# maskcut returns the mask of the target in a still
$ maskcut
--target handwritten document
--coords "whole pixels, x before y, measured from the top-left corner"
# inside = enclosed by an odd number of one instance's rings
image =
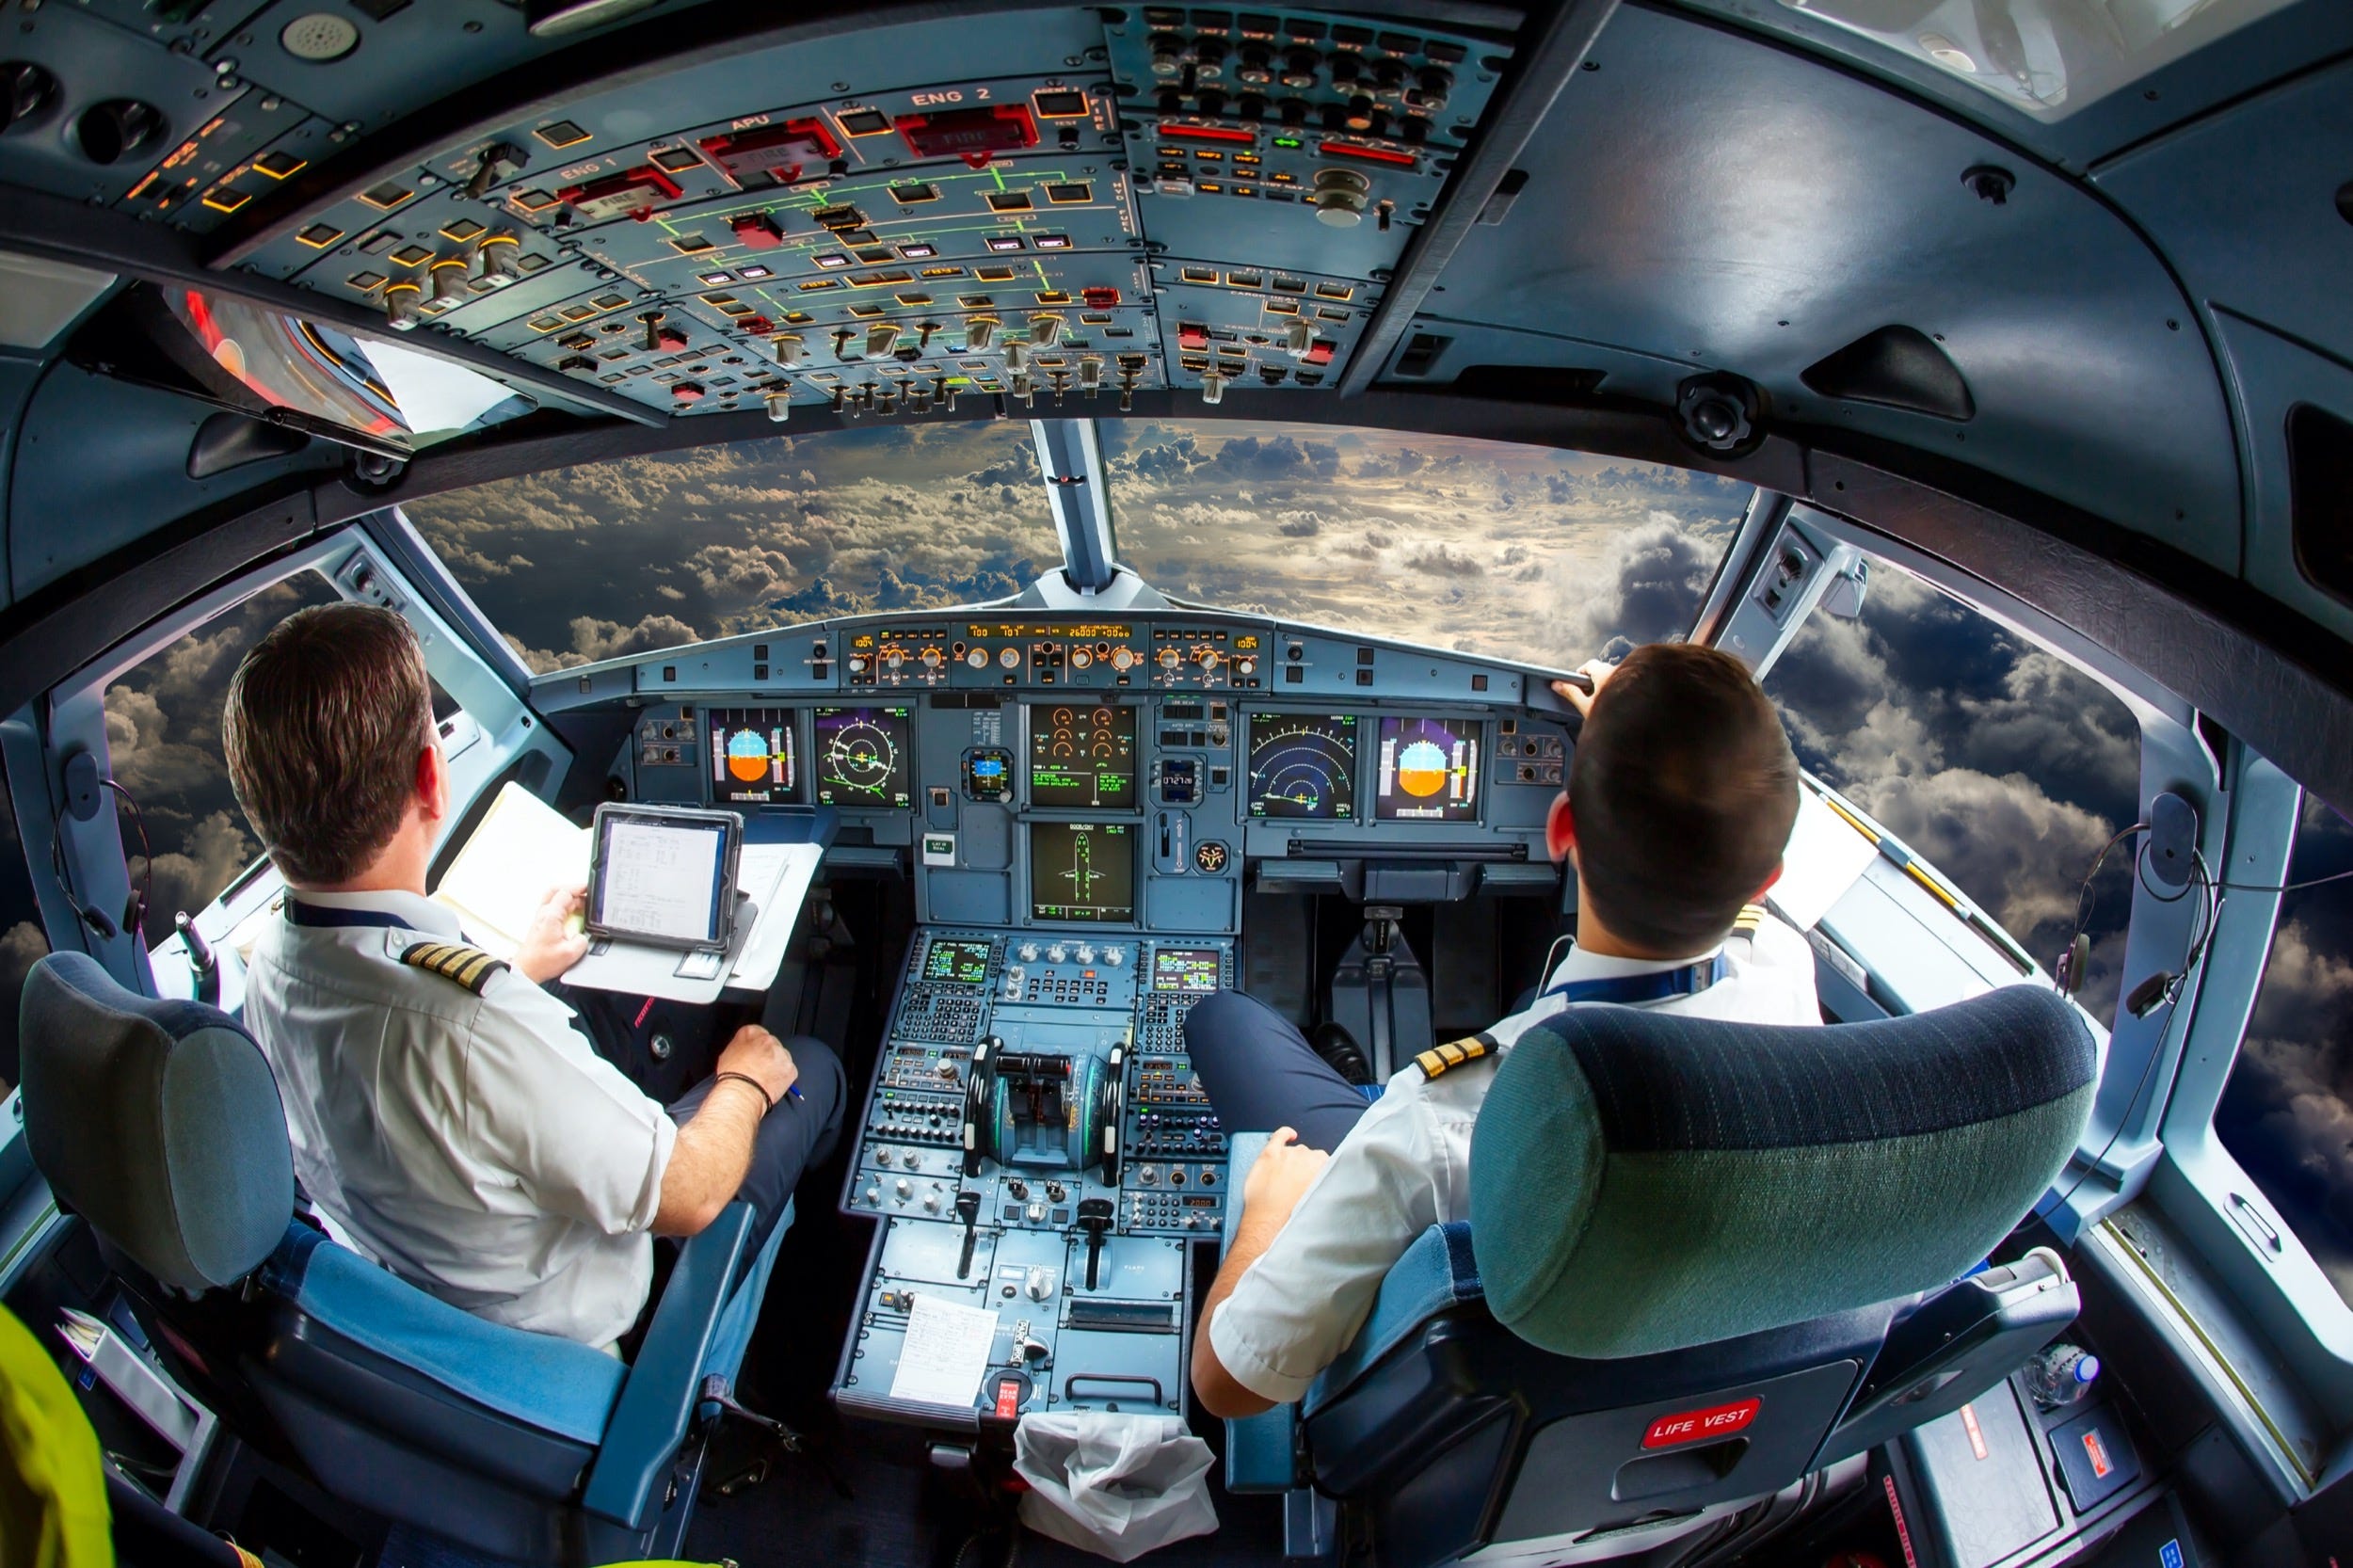
[[[725,837],[721,832],[622,819],[610,822],[607,857],[602,867],[599,888],[601,923],[620,930],[681,941],[711,938],[714,934],[712,913]]]
[[[962,1408],[972,1405],[987,1365],[999,1320],[993,1311],[950,1302],[929,1294],[917,1295],[889,1395],[893,1399]]]

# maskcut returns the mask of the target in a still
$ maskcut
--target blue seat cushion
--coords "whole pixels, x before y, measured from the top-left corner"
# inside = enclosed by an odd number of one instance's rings
[[[616,1358],[574,1341],[495,1324],[440,1301],[303,1224],[296,1223],[262,1271],[263,1285],[340,1336],[440,1383],[453,1392],[521,1423],[593,1447],[600,1444],[628,1368]]]

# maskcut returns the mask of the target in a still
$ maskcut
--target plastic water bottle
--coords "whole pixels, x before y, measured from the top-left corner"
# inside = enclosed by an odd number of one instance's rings
[[[2040,1408],[2048,1412],[2078,1401],[2086,1396],[2102,1369],[2099,1358],[2076,1345],[2062,1342],[2047,1348],[2029,1362],[2025,1370],[2026,1387]]]

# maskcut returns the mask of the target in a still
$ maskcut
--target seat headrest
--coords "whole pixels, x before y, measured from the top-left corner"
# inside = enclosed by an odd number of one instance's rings
[[[1470,1172],[1476,1257],[1493,1314],[1521,1337],[1561,1354],[1604,1359],[1681,1349],[1851,1310],[1944,1285],[1982,1260],[2044,1193],[2077,1144],[2095,1090],[2096,1047],[2075,1011],[2045,987],[2020,984],[1931,1012],[1874,1022],[1810,1028],[1747,1025],[1618,1007],[1574,1007],[1525,1032],[1498,1068],[1476,1127]]]
[[[22,1104],[30,1154],[62,1207],[78,1214],[158,1281],[186,1292],[233,1284],[260,1265],[282,1238],[296,1199],[290,1145],[274,1074],[254,1040],[226,1013],[200,1003],[147,998],[121,986],[88,955],[66,952],[40,959],[25,981],[21,1006]]]

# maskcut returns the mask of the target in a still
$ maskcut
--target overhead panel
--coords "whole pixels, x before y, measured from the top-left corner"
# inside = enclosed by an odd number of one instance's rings
[[[169,8],[97,0],[86,11],[42,8],[1,52],[52,73],[48,100],[0,138],[0,179],[105,203],[204,237],[224,264],[381,314],[390,330],[452,334],[667,412],[827,406],[854,415],[931,411],[976,391],[1046,412],[1179,385],[1215,401],[1228,385],[1312,389],[1337,381],[1416,230],[1430,216],[1509,59],[1504,40],[1339,14],[1166,8],[1042,10],[967,36],[907,23],[700,58],[678,72],[534,94],[532,114],[408,162],[369,160],[376,133],[471,95],[489,104],[551,49],[501,0],[373,5],[280,0]],[[127,144],[104,164],[56,129],[124,95],[152,108],[121,122]],[[668,9],[637,32],[658,53],[677,13]]]

